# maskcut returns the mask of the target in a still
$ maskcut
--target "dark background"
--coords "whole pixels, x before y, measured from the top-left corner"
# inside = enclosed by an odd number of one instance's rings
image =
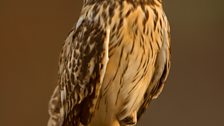
[[[82,0],[0,0],[0,126],[45,126],[47,123],[48,115],[47,111],[48,107],[48,101],[56,84],[57,78],[57,69],[58,55],[62,45],[68,33],[78,18],[81,7]],[[164,6],[172,28],[172,68],[168,82],[164,91],[157,101],[155,100],[139,123],[139,126],[224,126],[224,78],[223,74],[224,68],[224,54],[223,50],[224,42],[224,0],[164,0]]]

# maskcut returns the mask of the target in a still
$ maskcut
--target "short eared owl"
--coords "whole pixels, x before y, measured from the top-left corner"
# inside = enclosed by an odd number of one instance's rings
[[[136,125],[137,121],[143,113],[151,100],[157,98],[161,92],[168,75],[170,67],[170,30],[168,22],[162,6],[162,0],[84,0],[81,15],[76,25],[72,30],[65,41],[64,45],[61,52],[59,64],[58,79],[58,84],[51,98],[49,105],[49,110],[50,118],[47,126],[119,126]]]

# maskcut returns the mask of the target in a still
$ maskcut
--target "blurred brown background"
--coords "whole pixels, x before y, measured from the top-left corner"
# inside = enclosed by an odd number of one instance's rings
[[[47,111],[48,101],[56,84],[57,78],[57,69],[58,55],[61,47],[67,35],[71,28],[77,20],[81,8],[82,0],[0,0],[0,126],[45,126],[47,122],[48,116]],[[224,0],[164,0],[165,4],[165,9],[172,28],[172,70],[166,87],[160,98],[152,103],[150,108],[141,120],[138,126],[224,126],[224,66],[224,54],[223,50],[224,42]]]

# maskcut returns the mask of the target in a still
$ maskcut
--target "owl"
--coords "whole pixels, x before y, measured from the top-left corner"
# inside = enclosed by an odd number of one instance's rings
[[[58,84],[55,89],[49,103],[49,113],[50,117],[48,122],[48,126],[125,126],[136,125],[138,120],[145,111],[150,102],[158,97],[162,90],[169,74],[170,66],[170,27],[166,16],[163,9],[163,4],[162,0],[84,0],[80,16],[78,21],[69,34],[63,46],[60,54],[58,76]]]

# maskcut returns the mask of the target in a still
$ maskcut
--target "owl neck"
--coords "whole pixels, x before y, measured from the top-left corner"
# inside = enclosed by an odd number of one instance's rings
[[[162,3],[162,0],[122,0],[120,1],[125,1],[138,2],[155,2]]]
[[[140,2],[147,3],[158,4],[158,5],[162,4],[162,1],[164,0],[83,0],[85,4],[86,3],[94,3],[102,1],[121,1],[134,2]]]

